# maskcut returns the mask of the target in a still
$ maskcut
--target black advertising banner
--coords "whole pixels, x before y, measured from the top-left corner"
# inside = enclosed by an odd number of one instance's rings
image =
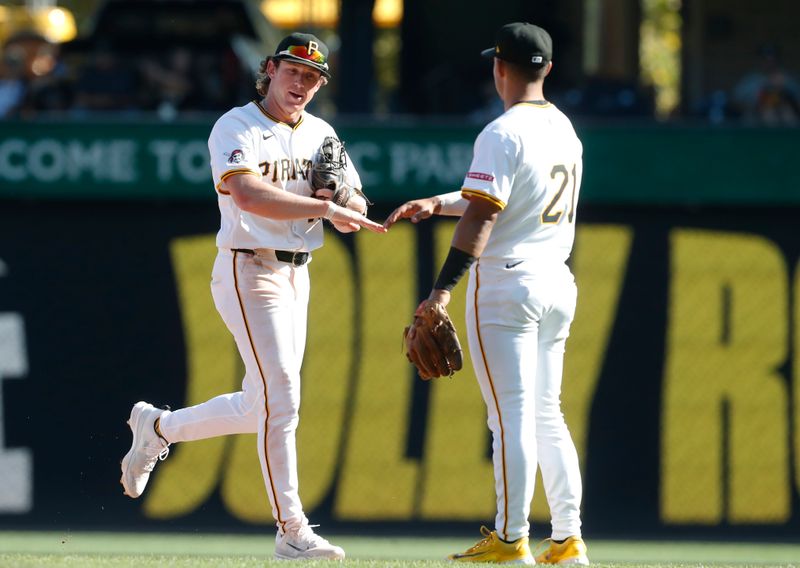
[[[795,537],[800,529],[800,346],[797,207],[593,207],[582,208],[572,266],[579,285],[578,311],[567,346],[562,404],[581,459],[584,476],[584,523],[587,534],[626,537],[673,534]],[[0,201],[0,526],[6,528],[93,528],[256,529],[273,525],[251,435],[174,445],[168,459],[159,465],[143,497],[135,502],[122,495],[118,464],[131,442],[125,419],[138,399],[179,408],[240,388],[242,367],[232,340],[215,310],[208,290],[218,216],[214,202],[58,202]],[[329,235],[311,263],[312,291],[298,439],[301,495],[312,521],[361,530],[446,530],[464,523],[490,522],[494,515],[494,495],[485,410],[468,360],[453,380],[418,382],[400,350],[400,333],[448,249],[454,222],[440,219],[415,226],[400,223],[387,234]],[[450,304],[457,328],[464,333],[464,283]],[[531,515],[536,523],[547,523],[548,510],[539,486]],[[396,203],[382,203],[373,216],[381,219]]]

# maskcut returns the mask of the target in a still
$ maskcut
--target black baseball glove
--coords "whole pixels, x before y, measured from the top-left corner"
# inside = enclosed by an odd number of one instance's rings
[[[347,158],[344,148],[344,143],[335,137],[327,136],[323,141],[313,160],[310,177],[310,181],[315,196],[333,201],[334,204],[366,214],[367,206],[372,204],[360,188],[355,188],[349,185],[346,180]],[[361,199],[352,199],[357,196]]]

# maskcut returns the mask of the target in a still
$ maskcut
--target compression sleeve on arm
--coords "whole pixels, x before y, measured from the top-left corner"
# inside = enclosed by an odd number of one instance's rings
[[[469,268],[475,262],[476,258],[461,250],[454,247],[451,247],[437,279],[434,285],[434,289],[442,289],[447,291],[451,291]]]
[[[435,210],[435,214],[447,216],[460,216],[464,213],[469,202],[463,198],[460,190],[440,195],[437,196],[438,202]]]

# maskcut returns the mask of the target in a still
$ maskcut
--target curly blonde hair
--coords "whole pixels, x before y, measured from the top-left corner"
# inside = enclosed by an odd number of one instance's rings
[[[265,97],[268,91],[270,82],[270,78],[267,73],[268,62],[272,59],[272,56],[268,56],[260,63],[258,72],[256,75],[256,79],[255,86],[257,91],[260,96]],[[281,60],[275,60],[276,68],[279,64]]]

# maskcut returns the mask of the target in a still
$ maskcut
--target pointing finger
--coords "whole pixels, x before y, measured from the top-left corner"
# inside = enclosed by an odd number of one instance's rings
[[[405,206],[401,206],[394,210],[388,217],[384,223],[384,227],[388,229],[388,228],[398,221],[404,211]]]
[[[375,222],[365,217],[357,222],[363,227],[377,233],[386,233],[388,229],[385,226]]]

